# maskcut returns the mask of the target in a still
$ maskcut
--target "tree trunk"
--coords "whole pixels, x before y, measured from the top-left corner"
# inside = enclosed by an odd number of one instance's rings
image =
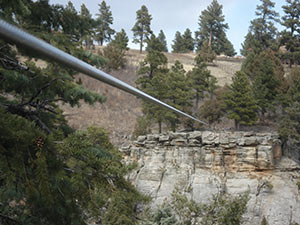
[[[239,131],[238,130],[240,129],[240,125],[238,121],[236,120],[234,120],[235,126],[235,130]]]
[[[198,110],[199,104],[199,93],[197,90],[196,95],[196,103],[195,108],[196,106],[196,112]]]
[[[176,124],[174,123],[172,123],[171,128],[173,132],[176,132]]]
[[[162,122],[160,121],[158,121],[159,129],[159,133],[163,132],[162,131]]]
[[[208,46],[211,47],[212,41],[212,31],[210,31],[209,41]]]
[[[143,43],[143,35],[141,35],[140,44],[140,55],[142,53]]]

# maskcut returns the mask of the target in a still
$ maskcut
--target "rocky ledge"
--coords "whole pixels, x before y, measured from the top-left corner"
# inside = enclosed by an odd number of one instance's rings
[[[150,134],[146,136],[140,136],[131,144],[120,149],[124,154],[124,160],[129,163],[136,162],[139,166],[129,177],[140,191],[153,196],[153,205],[158,205],[169,199],[175,187],[185,192],[187,196],[199,202],[207,201],[215,194],[222,192],[237,195],[246,191],[250,191],[250,197],[244,224],[260,224],[264,215],[271,225],[280,225],[292,222],[300,223],[300,208],[297,182],[299,181],[299,165],[282,155],[281,143],[276,133],[230,132],[222,132],[196,131],[187,133]]]

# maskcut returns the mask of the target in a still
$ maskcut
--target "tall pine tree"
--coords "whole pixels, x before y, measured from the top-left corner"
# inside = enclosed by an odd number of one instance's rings
[[[292,69],[287,79],[289,84],[289,88],[286,94],[287,96],[286,106],[280,123],[279,133],[281,137],[285,142],[289,139],[293,141],[296,141],[296,144],[299,145],[300,139],[300,122],[299,124],[300,118],[300,69],[296,67]]]
[[[183,69],[183,65],[179,61],[175,61],[175,63],[167,75],[167,80],[168,87],[166,91],[166,102],[170,105],[182,111],[187,112],[191,112],[193,94],[188,82],[187,78],[185,75],[185,70]],[[180,123],[180,116],[175,113],[167,110],[164,116],[166,121],[169,125],[172,131],[175,131],[177,127]]]
[[[127,35],[124,29],[121,29],[121,31],[116,33],[116,34],[113,40],[112,41],[113,44],[117,46],[121,49],[123,50],[127,50],[129,49],[128,46],[128,42],[129,40]]]
[[[225,19],[222,10],[223,6],[219,4],[217,0],[213,0],[211,4],[207,8],[206,10],[202,11],[199,17],[199,31],[196,32],[197,47],[199,50],[206,40],[209,46],[211,46],[212,50],[218,55],[222,53],[227,54],[226,48],[228,48],[228,44],[229,40],[227,39],[225,31],[229,28],[227,23],[225,23]],[[227,43],[227,47],[223,45]]]
[[[192,33],[188,27],[183,34],[182,36],[184,49],[183,51],[186,52],[192,52],[194,49],[194,40],[192,36]]]
[[[81,41],[80,40],[80,31],[79,33],[80,27],[80,18],[72,2],[69,1],[62,13],[61,22],[62,27],[65,34],[69,34],[71,38],[72,39],[77,42]]]
[[[92,38],[94,34],[93,27],[94,29],[95,22],[90,12],[86,7],[85,4],[83,4],[81,5],[80,18],[80,27],[79,31],[81,39],[81,42],[89,49],[92,43]]]
[[[164,30],[160,30],[159,35],[158,33],[158,37],[157,37],[164,47],[163,48],[163,52],[168,52],[167,41],[166,42],[166,37],[163,31]]]
[[[96,25],[96,34],[95,36],[96,40],[100,43],[101,47],[105,41],[110,41],[112,36],[115,32],[110,26],[113,24],[113,20],[112,13],[110,10],[110,6],[108,6],[104,0],[99,5],[99,13],[97,14]]]
[[[277,29],[274,23],[279,21],[278,19],[279,15],[274,9],[275,3],[270,0],[261,0],[261,5],[258,5],[255,13],[258,18],[252,20],[249,29],[248,33],[242,46],[242,50],[241,51],[244,56],[248,55],[249,51],[253,51],[255,54],[259,54],[260,52],[270,48],[274,50],[278,49],[278,44],[276,39],[277,37]]]
[[[210,72],[207,68],[207,66],[201,54],[199,53],[195,58],[195,64],[196,64],[192,70],[187,73],[187,76],[189,80],[190,84],[194,91],[195,101],[195,110],[198,111],[199,105],[199,101],[205,98],[205,94],[209,89],[211,83],[212,85],[211,79],[213,79],[213,77]]]
[[[238,71],[232,79],[232,83],[229,88],[229,91],[225,95],[224,101],[226,106],[226,110],[229,118],[234,120],[236,129],[239,129],[240,125],[253,125],[257,119],[256,113],[257,107],[253,94],[251,85],[246,74],[242,72]]]
[[[184,45],[182,36],[180,32],[178,30],[175,34],[175,39],[173,41],[172,50],[173,48],[172,52],[175,53],[179,53],[183,52],[184,48]]]
[[[152,34],[152,31],[150,27],[151,23],[152,17],[149,13],[147,7],[144,5],[143,5],[140,10],[139,9],[136,13],[136,22],[133,28],[132,29],[134,37],[134,38],[133,42],[136,43],[140,44],[140,53],[142,53],[142,51],[144,44],[147,40],[148,39],[150,34]]]
[[[285,29],[281,34],[281,44],[285,46],[285,47],[288,52],[284,54],[284,58],[289,60],[290,68],[295,61],[299,66],[300,62],[300,1],[298,0],[286,0],[286,5],[282,6],[283,9],[285,14],[282,18],[282,25],[286,27],[286,31]]]
[[[274,110],[274,108],[277,103],[278,98],[286,91],[284,86],[285,86],[284,72],[280,61],[270,49],[269,51],[265,51],[260,53],[254,60],[252,65],[253,69],[253,89],[255,98],[259,107],[259,111],[261,112],[261,119],[264,120],[265,113],[271,110]]]

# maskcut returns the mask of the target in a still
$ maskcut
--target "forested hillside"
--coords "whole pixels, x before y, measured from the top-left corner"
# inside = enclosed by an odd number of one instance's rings
[[[202,120],[209,124],[204,126],[158,106],[138,99],[123,92],[87,77],[29,50],[0,39],[0,224],[86,224],[93,223],[109,225],[152,224],[186,224],[177,221],[174,210],[168,209],[161,214],[140,219],[141,205],[151,199],[138,192],[125,176],[136,165],[124,163],[123,156],[111,142],[120,145],[137,136],[166,131],[221,129],[259,131],[266,128],[279,133],[283,146],[292,143],[299,147],[300,135],[300,0],[286,0],[281,16],[274,10],[275,3],[270,0],[260,0],[242,46],[242,57],[233,57],[237,54],[226,33],[230,27],[223,12],[223,7],[217,0],[213,0],[200,14],[198,20],[199,29],[192,31],[189,27],[182,33],[175,31],[172,49],[168,49],[163,29],[157,34],[151,30],[152,14],[144,4],[136,12],[136,20],[132,22],[133,42],[139,45],[139,50],[130,50],[128,46],[130,39],[123,28],[117,32],[113,27],[113,13],[106,1],[100,1],[97,15],[92,15],[84,3],[78,12],[70,0],[66,5],[52,4],[47,0],[0,0],[0,18],[32,34],[58,48],[102,70],[152,96],[176,108]],[[248,198],[244,197],[230,202],[221,197],[216,209],[236,207],[241,218]],[[234,220],[231,213],[228,218],[221,213],[215,220],[217,224],[240,224],[242,220]],[[280,33],[275,26],[280,23],[284,28]]]

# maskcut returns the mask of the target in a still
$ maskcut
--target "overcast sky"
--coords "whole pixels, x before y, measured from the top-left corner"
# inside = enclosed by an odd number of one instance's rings
[[[206,9],[212,0],[106,0],[107,5],[111,7],[113,18],[113,29],[119,31],[124,28],[130,40],[129,47],[138,49],[138,46],[132,43],[132,37],[133,35],[131,29],[134,26],[136,18],[136,11],[140,9],[142,5],[145,5],[148,9],[152,17],[151,27],[156,35],[162,28],[167,38],[169,52],[171,49],[171,45],[176,31],[184,32],[186,28],[189,28],[193,33],[199,29],[198,20],[202,10]],[[233,43],[235,50],[238,54],[241,48],[241,44],[244,40],[244,37],[247,33],[250,22],[255,16],[256,5],[260,5],[260,0],[219,0],[219,3],[223,5],[223,13],[225,16],[225,22],[227,22],[229,26],[227,33],[228,39]],[[99,6],[98,5],[103,0],[71,0],[79,12],[81,3],[84,3],[93,15],[94,17],[98,11]],[[285,4],[285,0],[272,0],[276,3],[275,7],[276,11],[280,13],[280,17],[283,14],[281,6]],[[69,0],[50,0],[50,3],[55,4],[66,4]],[[279,26],[278,24],[279,29],[283,29]]]

